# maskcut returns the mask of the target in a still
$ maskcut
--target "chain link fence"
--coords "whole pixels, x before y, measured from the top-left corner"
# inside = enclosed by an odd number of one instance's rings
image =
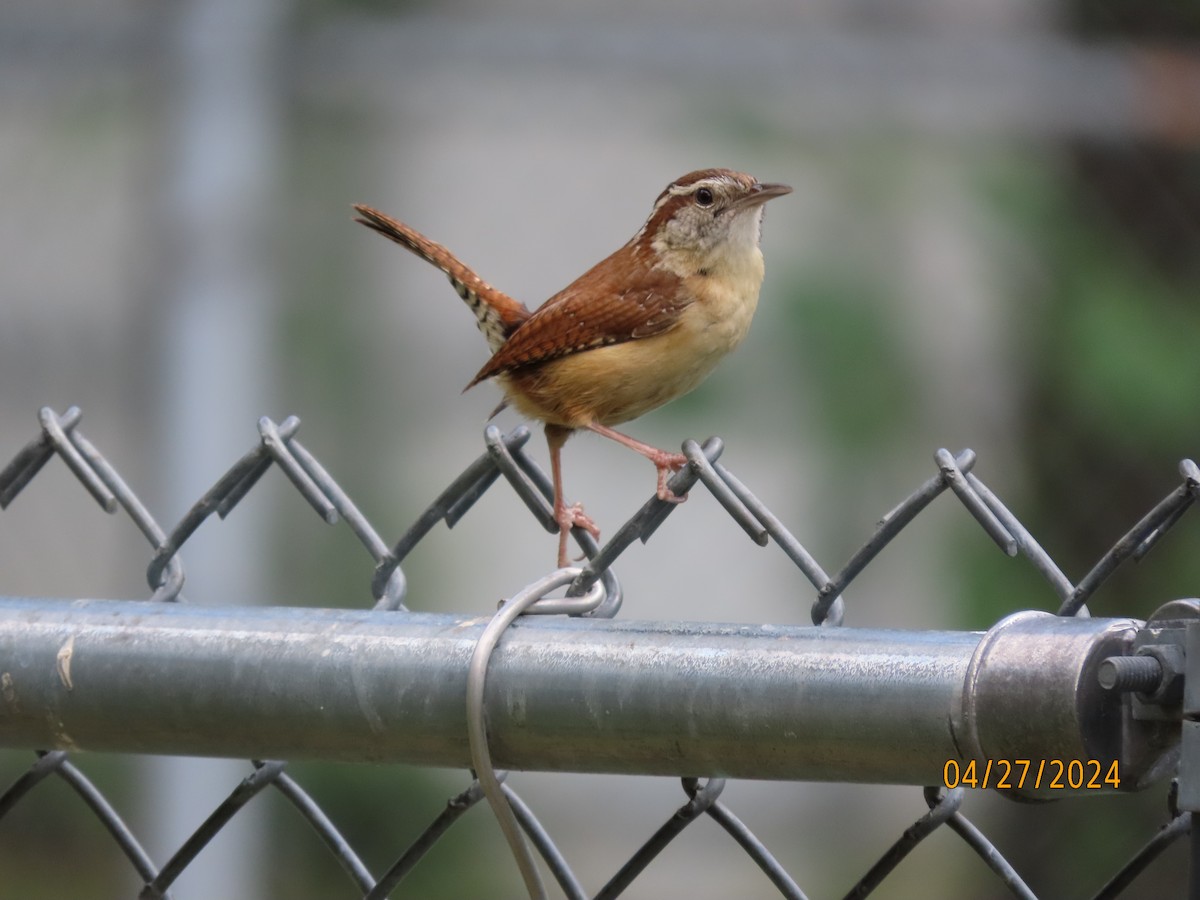
[[[43,408],[38,433],[0,472],[0,506],[6,509],[56,455],[106,512],[126,514],[152,547],[146,601],[88,601],[0,597],[0,744],[37,751],[33,762],[0,793],[0,820],[39,797],[38,785],[55,777],[72,789],[144,883],[141,898],[161,898],[238,811],[268,791],[279,792],[312,827],[355,891],[365,898],[388,898],[458,820],[483,802],[495,814],[531,896],[546,896],[546,874],[566,897],[616,897],[626,891],[665,848],[699,819],[715,821],[782,897],[804,898],[803,886],[721,798],[728,776],[923,785],[919,815],[844,896],[868,896],[923,840],[939,830],[957,835],[1013,897],[1035,896],[1011,863],[961,811],[968,788],[991,787],[1025,800],[1169,785],[1170,820],[1132,858],[1117,863],[1097,897],[1118,897],[1174,842],[1190,833],[1191,810],[1200,807],[1190,727],[1198,701],[1183,691],[1197,603],[1169,602],[1149,621],[1090,618],[1087,601],[1124,561],[1142,558],[1191,506],[1200,492],[1200,469],[1184,459],[1178,484],[1074,583],[976,473],[974,452],[936,452],[934,473],[890,512],[844,565],[830,574],[754,493],[721,462],[721,440],[683,444],[689,463],[669,483],[677,495],[703,486],[755,544],[777,546],[815,588],[811,628],[614,622],[623,600],[614,565],[633,541],[647,541],[680,507],[652,497],[602,544],[575,529],[586,563],[534,580],[491,616],[435,614],[412,611],[402,564],[439,521],[453,527],[490,488],[503,482],[551,534],[550,480],[525,450],[529,429],[485,430],[483,450],[395,542],[386,541],[315,456],[298,441],[299,419],[258,421],[259,440],[168,531],[155,519],[110,461],[84,436],[76,407],[61,415]],[[374,610],[222,609],[185,605],[182,548],[210,515],[226,516],[275,465],[326,524],[345,522],[370,557]],[[883,631],[842,627],[847,589],[887,545],[942,495],[954,499],[1006,555],[1023,557],[1060,599],[1056,615],[1021,611],[981,633]],[[602,887],[585,889],[547,828],[514,788],[509,769],[681,776],[684,800]],[[472,774],[383,873],[372,873],[338,826],[276,756],[460,766]],[[76,749],[253,757],[251,771],[169,859],[157,863],[74,755]]]

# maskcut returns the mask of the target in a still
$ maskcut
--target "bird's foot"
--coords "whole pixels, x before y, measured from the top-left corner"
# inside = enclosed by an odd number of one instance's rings
[[[687,494],[677,495],[671,491],[667,483],[670,476],[688,464],[688,458],[682,454],[656,450],[654,455],[647,455],[657,470],[657,486],[656,495],[659,500],[670,503],[681,503],[687,500]]]
[[[591,518],[584,513],[582,504],[576,503],[569,506],[562,504],[555,509],[555,518],[560,530],[558,560],[558,567],[563,568],[568,567],[571,563],[567,550],[568,537],[572,528],[578,527],[583,529],[591,536],[598,541],[600,536],[600,529]]]

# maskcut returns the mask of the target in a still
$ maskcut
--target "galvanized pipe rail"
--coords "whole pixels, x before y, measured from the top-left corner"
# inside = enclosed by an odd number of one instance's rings
[[[1142,623],[1127,619],[1065,618],[1025,611],[1005,618],[986,633],[793,626],[658,623],[555,617],[522,618],[505,632],[489,663],[484,710],[494,764],[514,769],[914,784],[941,784],[948,759],[1120,760],[1124,789],[1136,788],[1178,738],[1178,723],[1137,723],[1143,737],[1137,759],[1124,752],[1130,726],[1127,695],[1102,689],[1097,674],[1106,657],[1126,655]],[[221,608],[133,601],[0,598],[0,747],[470,766],[465,703],[468,664],[489,617],[277,607]],[[1049,796],[1028,784],[1022,793]],[[1162,732],[1146,742],[1145,728]]]

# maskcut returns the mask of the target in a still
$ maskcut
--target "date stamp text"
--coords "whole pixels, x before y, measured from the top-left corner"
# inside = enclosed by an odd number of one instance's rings
[[[1119,766],[1116,760],[1109,761],[1073,759],[989,759],[984,761],[948,759],[943,768],[943,783],[947,789],[962,787],[983,789],[1042,790],[1111,790],[1120,788]]]

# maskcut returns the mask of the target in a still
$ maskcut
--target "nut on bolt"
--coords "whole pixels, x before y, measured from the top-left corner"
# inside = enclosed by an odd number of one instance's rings
[[[1150,656],[1141,655],[1137,656],[1117,656],[1107,658],[1101,662],[1097,672],[1099,683],[1104,689],[1122,692],[1136,692],[1145,693],[1154,691],[1161,683],[1163,676],[1163,670],[1158,660]]]
[[[1181,648],[1174,644],[1140,646],[1133,656],[1110,657],[1102,661],[1097,672],[1098,680],[1103,688],[1122,692],[1137,693],[1146,701],[1164,706],[1177,705],[1182,699],[1184,672],[1184,655]]]

